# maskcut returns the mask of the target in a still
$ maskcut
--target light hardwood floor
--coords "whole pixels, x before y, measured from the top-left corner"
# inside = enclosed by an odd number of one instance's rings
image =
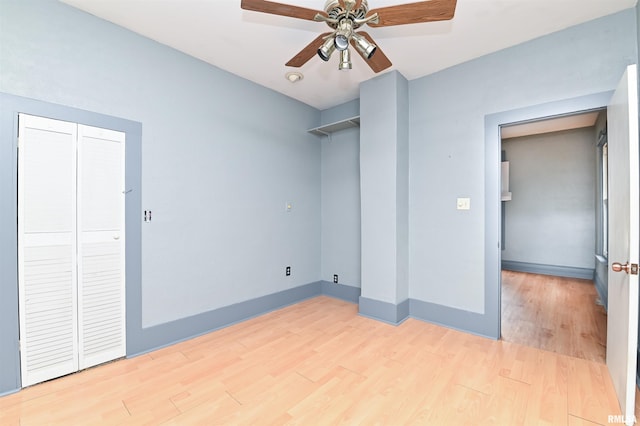
[[[368,424],[391,425],[417,424],[434,425],[517,425],[521,424],[574,425],[607,424],[608,416],[620,414],[610,378],[604,364],[503,341],[496,341],[410,319],[397,327],[359,316],[355,305],[326,297],[317,297],[229,327],[141,356],[115,362],[25,389],[0,399],[0,425],[148,424],[297,425]]]
[[[502,338],[506,341],[523,344],[575,357],[604,363],[606,352],[606,313],[603,306],[596,304],[598,297],[593,281],[588,280],[565,278],[510,271],[502,271]]]

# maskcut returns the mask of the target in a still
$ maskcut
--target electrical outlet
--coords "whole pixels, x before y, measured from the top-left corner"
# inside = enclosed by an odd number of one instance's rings
[[[288,266],[286,268],[286,276],[290,276],[291,274],[291,268],[292,267]]]
[[[338,274],[334,274],[333,277],[333,282],[337,284],[338,282]]]

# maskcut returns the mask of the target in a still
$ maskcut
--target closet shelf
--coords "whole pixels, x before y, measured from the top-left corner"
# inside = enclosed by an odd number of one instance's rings
[[[355,127],[359,127],[360,123],[360,117],[356,116],[351,118],[313,128],[308,130],[308,132],[318,136],[327,136],[335,132],[346,129]]]

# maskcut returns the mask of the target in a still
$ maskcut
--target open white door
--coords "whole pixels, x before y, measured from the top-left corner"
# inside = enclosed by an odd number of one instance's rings
[[[607,344],[606,360],[626,423],[630,425],[634,423],[634,414],[638,318],[639,213],[639,187],[638,112],[637,79],[637,65],[630,65],[623,76],[608,106],[609,203],[609,248],[608,299]]]

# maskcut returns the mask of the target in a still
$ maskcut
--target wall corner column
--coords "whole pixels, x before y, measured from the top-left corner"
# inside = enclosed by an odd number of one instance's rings
[[[360,314],[395,324],[405,319],[409,314],[408,239],[409,150],[408,135],[408,82],[397,70],[374,78],[360,85],[360,172],[361,194],[361,282]]]

